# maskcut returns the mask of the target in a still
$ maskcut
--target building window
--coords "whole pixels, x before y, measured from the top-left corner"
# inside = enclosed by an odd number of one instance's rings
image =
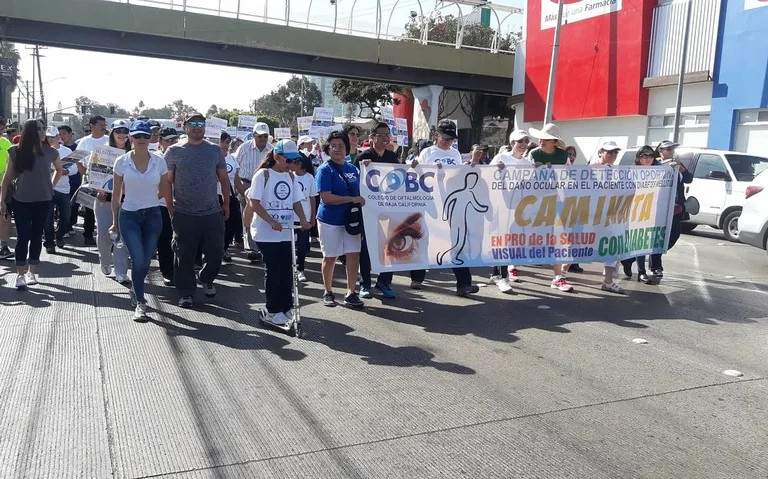
[[[741,110],[739,113],[739,124],[744,125],[752,125],[759,124],[768,123],[768,109],[752,109],[750,110]]]
[[[681,116],[680,123],[681,127],[700,127],[709,125],[710,115],[707,113],[702,113],[700,114],[682,114]],[[674,127],[674,115],[653,115],[648,117],[648,128],[655,128]]]

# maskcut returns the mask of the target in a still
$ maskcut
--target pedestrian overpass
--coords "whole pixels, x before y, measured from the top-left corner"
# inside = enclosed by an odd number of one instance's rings
[[[434,84],[453,90],[483,92],[500,95],[511,95],[514,53],[499,50],[493,43],[487,48],[463,47],[461,38],[466,21],[459,6],[459,30],[455,44],[439,44],[426,38],[426,27],[418,39],[389,34],[392,15],[399,1],[395,1],[386,23],[380,0],[366,0],[365,6],[378,8],[372,31],[353,31],[351,13],[348,28],[339,28],[337,15],[333,16],[333,28],[318,28],[310,16],[312,0],[304,23],[291,17],[290,0],[285,0],[285,17],[277,22],[265,12],[262,18],[245,11],[239,0],[236,11],[217,9],[191,6],[192,0],[130,0],[126,3],[104,0],[68,0],[51,8],[50,0],[24,0],[11,2],[0,13],[0,34],[6,41],[252,68],[292,73],[393,83],[411,86]],[[430,18],[421,8],[421,3],[431,0],[418,0],[423,22]],[[464,0],[462,4],[479,5],[483,2]],[[330,2],[335,13],[340,0]],[[98,76],[98,65],[90,65],[94,74]],[[507,17],[520,11],[507,9]],[[459,1],[444,2],[458,7]],[[500,29],[501,23],[498,13],[494,11]],[[413,11],[410,16],[415,19],[419,13]]]

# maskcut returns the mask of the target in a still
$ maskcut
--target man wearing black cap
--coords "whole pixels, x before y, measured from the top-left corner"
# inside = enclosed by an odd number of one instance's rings
[[[151,129],[152,134],[151,134],[149,146],[149,151],[156,151],[159,146],[159,140],[160,138],[159,133],[162,127],[158,121],[154,120],[149,120],[148,123]]]
[[[179,137],[178,133],[175,128],[164,128],[159,131],[159,139],[157,153],[164,153],[167,149],[169,147],[177,142]]]
[[[453,167],[462,165],[462,158],[458,150],[452,147],[454,140],[458,138],[455,123],[449,120],[441,120],[437,126],[434,145],[427,148],[421,152],[418,160],[413,160],[411,166],[414,167],[419,164],[434,165],[441,169],[445,165]],[[452,268],[456,278],[457,289],[455,293],[459,296],[466,296],[479,291],[479,287],[472,284],[472,276],[469,268]],[[412,289],[421,289],[426,274],[426,270],[416,270],[410,272]]]
[[[218,146],[205,141],[205,116],[199,113],[193,113],[187,117],[184,123],[187,141],[168,148],[164,155],[169,171],[168,176],[173,188],[174,214],[171,220],[174,232],[173,245],[175,254],[174,269],[174,283],[181,297],[179,307],[191,308],[196,287],[194,264],[198,249],[202,249],[205,262],[199,274],[199,280],[204,286],[204,292],[207,297],[215,297],[216,290],[213,284],[221,266],[224,248],[224,222],[229,216],[229,202],[230,190],[225,159]],[[219,204],[217,185],[222,187],[223,206]]]

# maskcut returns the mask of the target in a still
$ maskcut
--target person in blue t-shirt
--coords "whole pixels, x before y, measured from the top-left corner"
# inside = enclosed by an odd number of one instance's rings
[[[361,308],[364,304],[355,291],[361,248],[361,234],[352,235],[347,232],[345,225],[349,211],[355,208],[359,209],[366,203],[359,193],[360,177],[359,169],[345,160],[350,148],[349,138],[345,132],[334,131],[329,134],[323,150],[331,158],[316,170],[316,186],[321,200],[317,213],[317,222],[320,242],[323,255],[322,273],[325,290],[323,297],[323,304],[330,307],[337,306],[332,290],[332,284],[336,258],[341,255],[346,255],[347,293],[344,300],[345,305]]]

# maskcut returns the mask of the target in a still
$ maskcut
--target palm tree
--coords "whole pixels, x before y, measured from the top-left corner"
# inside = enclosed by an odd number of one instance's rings
[[[9,80],[10,86],[5,92],[5,102],[6,107],[9,111],[8,112],[4,111],[0,112],[5,118],[10,118],[7,113],[9,113],[11,108],[11,100],[12,94],[15,90],[18,79],[18,70],[20,59],[20,55],[14,44],[5,41],[0,38],[0,58],[11,60],[13,64],[13,69],[16,73],[16,78]]]

